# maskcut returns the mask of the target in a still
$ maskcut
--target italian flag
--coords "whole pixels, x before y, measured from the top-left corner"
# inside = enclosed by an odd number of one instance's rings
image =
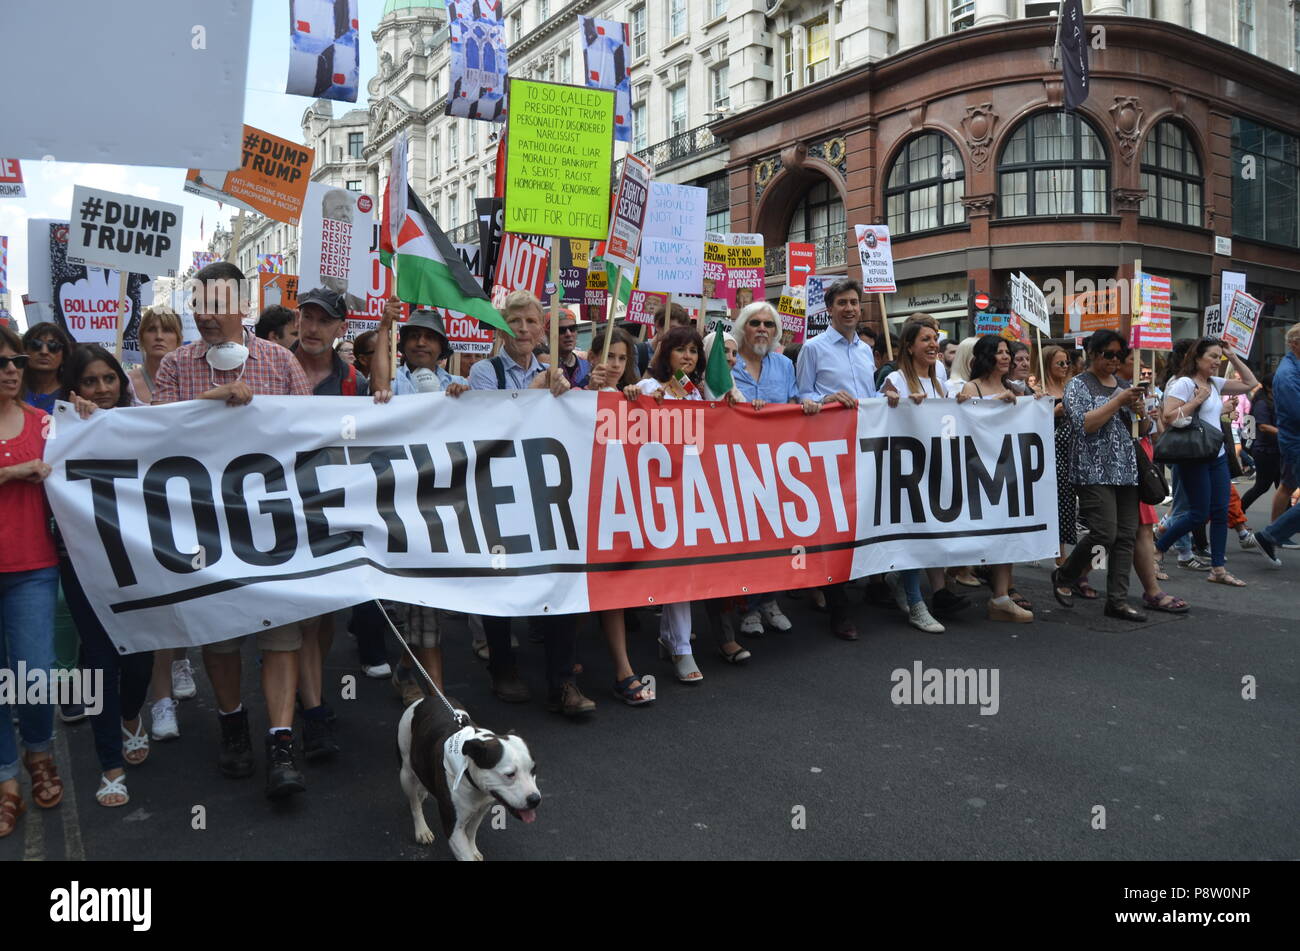
[[[443,308],[471,316],[488,325],[510,332],[509,327],[460,259],[459,254],[415,193],[406,186],[405,216],[394,249],[390,224],[390,196],[385,194],[383,205],[383,221],[380,231],[380,260],[385,267],[396,267],[396,296],[406,303]]]

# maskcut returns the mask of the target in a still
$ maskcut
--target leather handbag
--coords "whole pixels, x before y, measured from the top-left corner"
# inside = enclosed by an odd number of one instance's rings
[[[1155,464],[1137,439],[1133,443],[1136,459],[1138,479],[1137,483],[1139,500],[1147,505],[1158,505],[1170,496],[1169,487],[1162,470],[1162,466]]]
[[[1189,425],[1181,428],[1169,427],[1161,434],[1154,447],[1154,461],[1165,464],[1204,463],[1216,457],[1223,443],[1223,434],[1221,429],[1209,426],[1199,417],[1193,417]]]

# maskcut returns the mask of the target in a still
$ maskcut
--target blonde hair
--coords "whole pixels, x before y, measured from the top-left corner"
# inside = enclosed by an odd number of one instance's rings
[[[161,332],[175,334],[178,344],[183,343],[184,337],[181,320],[174,310],[165,305],[157,305],[143,309],[141,318],[137,334],[142,335],[157,324]]]
[[[960,380],[964,382],[968,382],[974,347],[979,338],[975,336],[965,338],[958,343],[956,354],[949,370],[949,378],[953,380]]]
[[[508,294],[500,311],[503,320],[508,320],[511,314],[530,308],[535,308],[544,321],[546,317],[546,312],[537,297],[527,290],[517,290]]]
[[[1300,346],[1300,322],[1288,328],[1285,337],[1286,342],[1289,347],[1294,348]]]

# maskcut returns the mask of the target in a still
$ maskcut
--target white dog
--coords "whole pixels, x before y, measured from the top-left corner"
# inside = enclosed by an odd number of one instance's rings
[[[439,700],[426,697],[408,707],[399,721],[397,742],[401,765],[400,781],[410,806],[417,842],[430,845],[436,837],[425,821],[422,801],[432,795],[438,806],[441,824],[456,860],[484,860],[475,843],[478,827],[495,800],[513,816],[528,824],[534,822],[541,799],[535,776],[536,768],[524,739],[511,733],[500,735],[474,725],[463,710],[456,710],[468,725],[461,727]]]

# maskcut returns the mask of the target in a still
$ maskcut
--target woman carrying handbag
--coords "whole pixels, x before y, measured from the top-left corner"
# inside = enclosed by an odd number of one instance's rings
[[[1156,545],[1162,554],[1195,526],[1210,520],[1211,571],[1206,581],[1238,587],[1246,585],[1226,571],[1225,562],[1228,511],[1231,485],[1221,426],[1222,398],[1248,392],[1259,384],[1251,371],[1221,340],[1204,337],[1188,349],[1178,374],[1166,387],[1162,413],[1165,430],[1156,445],[1155,460],[1172,463],[1188,499],[1188,509],[1170,523]],[[1230,381],[1215,375],[1225,355],[1241,377]]]

